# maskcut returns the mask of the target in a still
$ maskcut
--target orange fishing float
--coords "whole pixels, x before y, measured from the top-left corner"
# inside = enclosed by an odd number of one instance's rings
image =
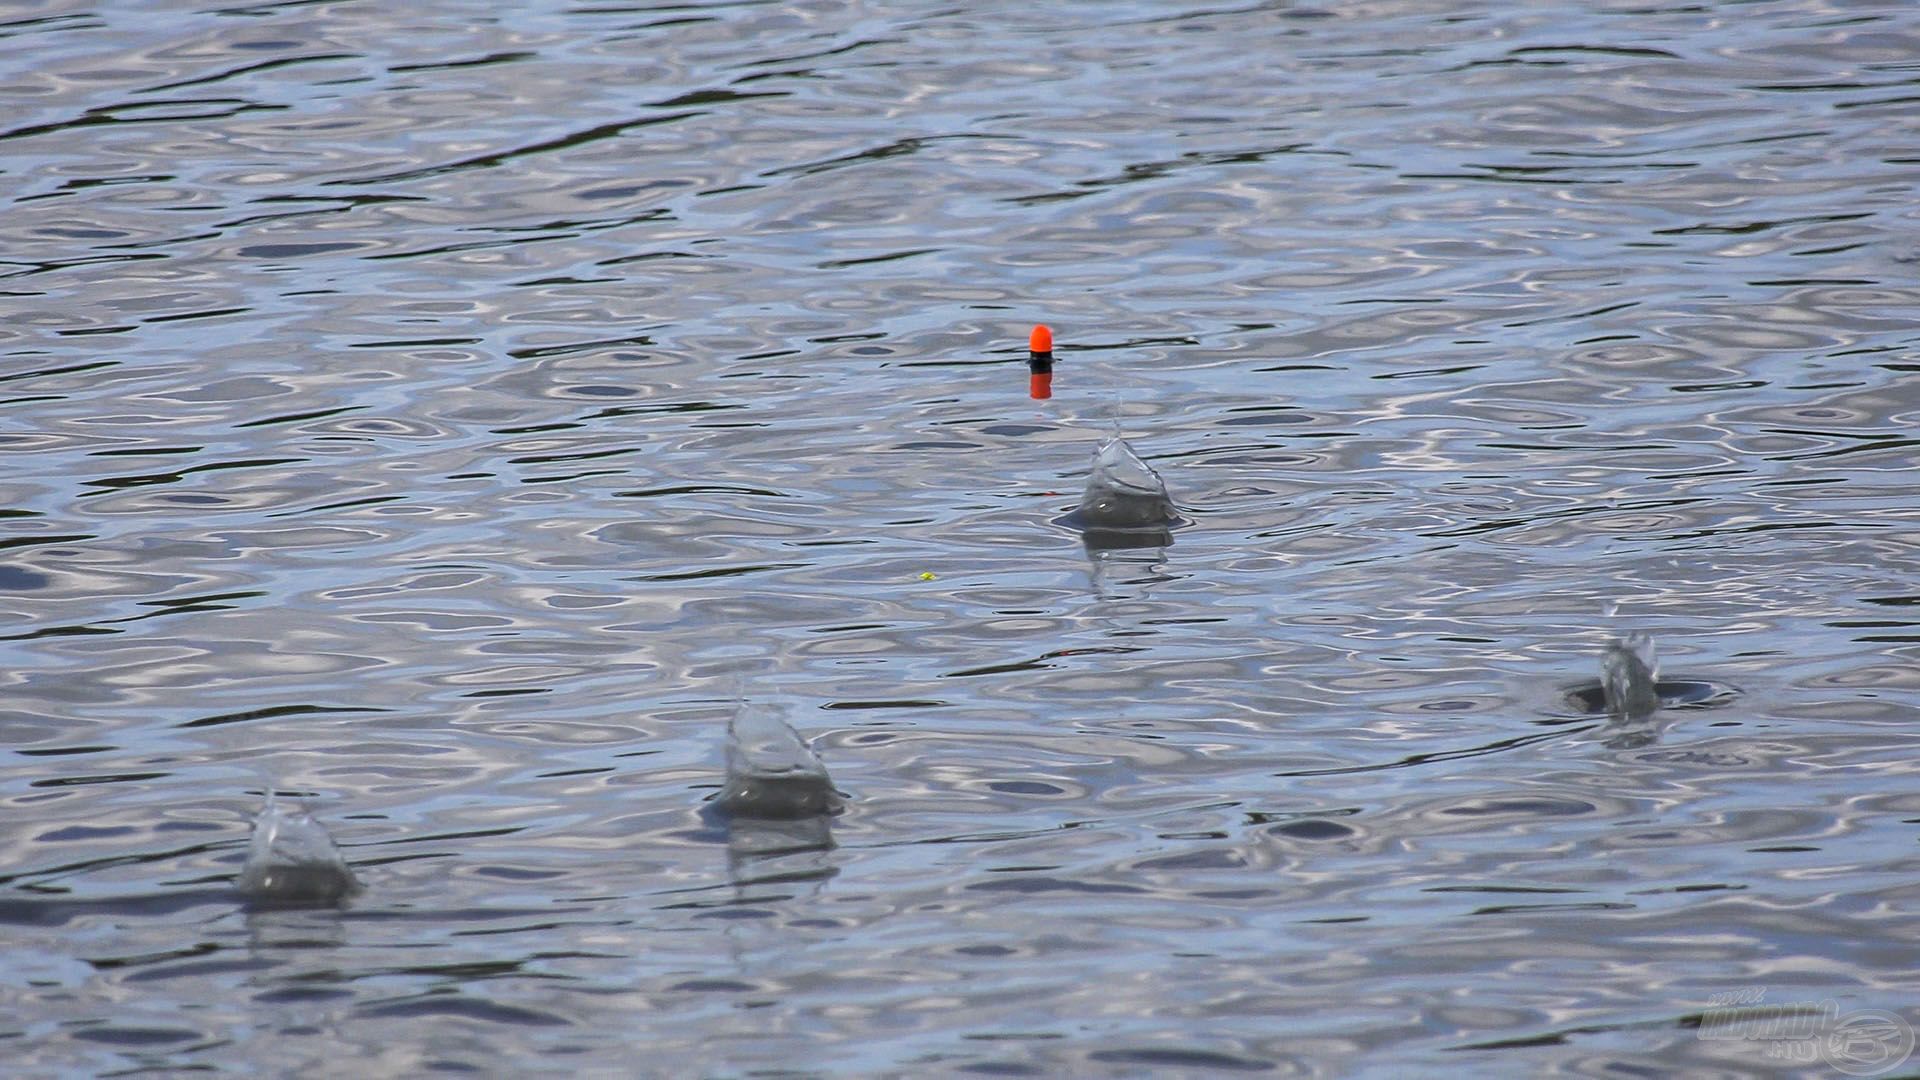
[[[1053,365],[1051,330],[1045,325],[1035,325],[1030,336],[1030,398],[1038,400],[1050,399],[1051,395],[1051,384]]]

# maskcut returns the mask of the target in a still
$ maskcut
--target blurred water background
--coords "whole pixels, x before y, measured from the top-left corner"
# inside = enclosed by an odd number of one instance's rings
[[[1920,10],[1902,0],[1241,3],[62,3],[14,3],[0,20],[0,739],[1,1056],[15,1075],[1078,1075],[1741,1074],[1785,1067],[1763,1042],[1700,1038],[1703,1011],[1738,994],[1918,1018],[1920,527],[1913,468],[1920,408]],[[830,767],[848,806],[809,836],[721,829],[707,815],[737,694],[782,708]],[[367,889],[343,911],[244,911],[230,889],[266,787],[305,797]],[[1090,551],[1065,528],[1095,443],[1116,423],[1171,485],[1187,524],[1166,547]],[[1603,645],[1643,630],[1685,698],[1626,729],[1594,707]],[[1026,399],[1025,334],[1042,321],[1060,342],[1053,401]]]

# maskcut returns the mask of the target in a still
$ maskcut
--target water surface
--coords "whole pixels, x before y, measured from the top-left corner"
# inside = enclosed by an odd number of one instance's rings
[[[1702,1010],[1739,992],[1917,1019],[1916,538],[1920,18],[1906,3],[1448,4],[1385,0],[1341,5],[451,4],[30,5],[0,20],[0,361],[3,921],[12,927],[0,1052],[25,1073],[632,1073],[638,1049],[665,1073],[1404,1076],[1417,1069],[1527,1076],[1779,1068],[1762,1042],[1700,1039]],[[741,685],[809,735],[850,801],[823,836],[727,834],[700,814],[721,779],[723,731]],[[305,795],[367,888],[345,911],[245,912],[230,891],[265,787]],[[1187,525],[1167,548],[1090,550],[1064,528],[1096,442],[1116,423],[1172,487]],[[1629,732],[1582,706],[1607,638],[1640,629],[1658,642],[1663,678],[1701,688]],[[1054,400],[1024,398],[1026,329],[1044,320],[1060,343]]]

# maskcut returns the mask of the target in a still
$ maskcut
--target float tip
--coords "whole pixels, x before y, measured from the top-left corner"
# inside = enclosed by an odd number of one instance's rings
[[[1031,332],[1029,365],[1030,373],[1030,398],[1042,400],[1052,397],[1051,382],[1053,366],[1051,329],[1044,325],[1036,325]]]

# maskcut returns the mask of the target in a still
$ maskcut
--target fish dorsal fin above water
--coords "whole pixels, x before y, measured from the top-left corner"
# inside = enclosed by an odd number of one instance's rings
[[[1093,455],[1092,467],[1077,515],[1081,524],[1092,527],[1111,528],[1162,527],[1176,518],[1165,480],[1143,460],[1124,439],[1115,434],[1103,441]]]
[[[1651,715],[1661,704],[1657,686],[1658,674],[1657,653],[1651,638],[1641,631],[1608,641],[1602,656],[1602,687],[1608,713],[1617,718],[1638,719]]]
[[[336,904],[360,891],[360,885],[329,832],[300,805],[278,800],[270,791],[265,805],[255,820],[246,861],[236,881],[237,889],[254,901],[275,904]]]
[[[740,706],[727,727],[727,781],[714,800],[722,810],[743,817],[790,818],[832,813],[840,803],[825,765],[801,736],[772,706],[747,702]]]

